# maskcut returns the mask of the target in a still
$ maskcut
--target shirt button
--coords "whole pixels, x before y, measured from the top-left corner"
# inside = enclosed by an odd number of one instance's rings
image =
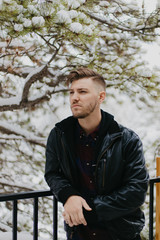
[[[87,163],[87,167],[88,166],[91,164]]]
[[[90,180],[90,184],[91,183],[94,181]]]
[[[90,145],[86,144],[86,148],[87,147]]]
[[[93,236],[96,236],[96,233],[93,233]]]

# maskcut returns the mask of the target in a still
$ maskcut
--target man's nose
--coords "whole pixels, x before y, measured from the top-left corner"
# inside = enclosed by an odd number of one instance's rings
[[[71,99],[72,97],[72,101],[78,101],[79,99],[79,94],[75,92],[72,96]]]

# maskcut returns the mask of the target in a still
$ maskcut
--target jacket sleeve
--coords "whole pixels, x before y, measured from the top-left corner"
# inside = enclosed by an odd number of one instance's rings
[[[145,162],[143,152],[142,144],[139,138],[135,133],[131,134],[127,133],[127,137],[125,140],[125,133],[123,139],[123,151],[125,162],[123,178],[121,187],[120,187],[107,195],[98,195],[94,200],[97,216],[98,214],[98,219],[104,221],[108,221],[113,220],[117,218],[122,217],[133,212],[143,204],[144,202],[148,186],[148,181],[149,177],[145,166]]]
[[[54,127],[50,133],[47,142],[46,151],[46,155],[45,174],[45,179],[50,188],[50,189],[58,200],[64,204],[68,198],[69,197],[72,195],[79,195],[79,193],[74,189],[70,183],[62,170],[61,165],[60,155],[59,152],[61,148],[60,143],[58,140],[57,132],[56,131]]]

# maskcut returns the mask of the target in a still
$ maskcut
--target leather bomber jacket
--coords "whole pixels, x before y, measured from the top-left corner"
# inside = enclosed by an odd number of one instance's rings
[[[118,124],[114,119],[112,115],[102,111],[102,120],[100,126],[100,130],[99,142],[96,149],[97,155],[96,169],[94,173],[97,191],[97,196],[92,200],[97,218],[97,223],[100,227],[108,229],[114,240],[130,240],[140,233],[144,225],[144,215],[140,208],[144,202],[148,186],[148,182],[149,176],[146,169],[141,140],[139,138],[133,131]],[[78,170],[75,162],[74,143],[74,133],[77,120],[72,117],[69,117],[56,125],[51,131],[47,141],[46,156],[45,178],[51,190],[58,200],[64,204],[70,195],[80,195],[78,181]]]

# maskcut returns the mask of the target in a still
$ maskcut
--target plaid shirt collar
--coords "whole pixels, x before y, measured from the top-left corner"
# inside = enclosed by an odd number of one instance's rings
[[[100,123],[97,128],[96,126],[96,129],[88,135],[86,134],[84,130],[80,125],[78,122],[78,125],[79,135],[81,139],[84,138],[91,138],[96,141],[98,137],[99,133]]]

